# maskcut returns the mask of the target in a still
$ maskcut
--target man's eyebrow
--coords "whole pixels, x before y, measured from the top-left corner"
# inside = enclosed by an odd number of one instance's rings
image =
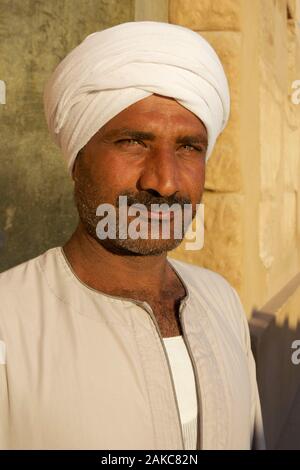
[[[108,139],[116,137],[120,137],[124,136],[129,137],[133,139],[140,140],[140,139],[151,140],[155,140],[155,136],[153,133],[149,132],[140,131],[133,129],[125,128],[122,128],[118,129],[114,129],[110,131],[107,132],[104,136],[104,138]]]
[[[155,134],[151,132],[139,131],[134,129],[126,128],[121,128],[119,129],[114,129],[106,133],[103,137],[106,139],[110,139],[112,138],[125,136],[136,140],[149,140],[154,141],[156,138]],[[181,143],[187,145],[199,144],[203,144],[207,146],[208,142],[207,140],[207,136],[203,134],[196,134],[194,135],[181,135],[176,138],[176,143]]]
[[[208,141],[207,137],[203,134],[195,135],[186,135],[180,136],[176,139],[176,143],[181,143],[187,145],[199,144],[203,144],[206,146],[208,145]]]

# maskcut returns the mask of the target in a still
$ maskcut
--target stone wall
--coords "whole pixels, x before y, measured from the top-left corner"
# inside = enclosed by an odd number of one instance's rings
[[[36,256],[51,247],[64,243],[76,225],[77,217],[73,202],[72,185],[58,150],[49,137],[44,116],[42,96],[44,83],[60,60],[90,33],[122,22],[134,20],[134,0],[0,0],[0,79],[6,83],[6,105],[0,105],[1,138],[0,148],[0,271]]]
[[[300,337],[299,309],[300,301],[300,272],[292,280],[258,311],[254,311],[250,324],[253,350],[256,361],[258,382],[259,386],[266,440],[268,449],[300,449],[299,427],[300,423],[299,405],[300,391],[300,364],[293,363],[292,354],[296,350],[292,348],[293,341],[299,341]]]
[[[292,81],[300,77],[300,49],[299,28],[300,2],[281,0],[169,0],[169,22],[192,28],[205,37],[219,54],[228,77],[231,93],[231,114],[228,126],[222,134],[208,163],[204,197],[205,211],[205,239],[204,248],[197,252],[185,251],[182,246],[172,253],[173,257],[207,267],[224,275],[238,291],[249,316],[254,308],[262,306],[300,270],[299,247],[299,206],[300,108],[291,103]]]
[[[224,65],[230,83],[232,108],[229,124],[219,139],[208,165],[204,197],[205,209],[205,247],[198,252],[186,252],[181,245],[171,256],[215,270],[224,276],[239,292],[249,320],[265,429],[267,448],[300,449],[299,429],[300,423],[300,365],[294,365],[291,360],[293,340],[300,340],[300,239],[300,106],[292,102],[292,83],[300,78],[300,0],[169,0],[169,22],[190,27],[204,36],[217,51]]]

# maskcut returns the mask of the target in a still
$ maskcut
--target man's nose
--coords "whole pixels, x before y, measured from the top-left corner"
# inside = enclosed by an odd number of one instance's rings
[[[167,197],[172,195],[179,191],[178,182],[178,163],[176,160],[175,152],[170,149],[160,149],[152,152],[146,160],[145,164],[138,182],[139,190],[154,190],[162,196]]]

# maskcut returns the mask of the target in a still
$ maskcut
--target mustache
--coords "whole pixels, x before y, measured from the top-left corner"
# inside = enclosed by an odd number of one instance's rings
[[[136,204],[143,204],[150,211],[152,204],[168,204],[168,206],[172,206],[174,204],[179,204],[183,209],[185,204],[191,204],[191,200],[189,198],[177,196],[178,195],[174,195],[167,197],[156,197],[146,192],[142,192],[135,194],[130,192],[126,192],[119,195],[116,200],[116,207],[119,207],[119,196],[127,196],[127,202],[128,206]]]

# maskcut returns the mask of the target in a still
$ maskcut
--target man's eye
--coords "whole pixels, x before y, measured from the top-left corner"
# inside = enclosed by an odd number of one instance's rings
[[[142,144],[143,143],[135,139],[120,139],[122,140],[118,140],[117,143],[123,144],[134,145],[138,144]]]
[[[189,150],[187,151],[192,151],[203,152],[204,150],[203,148],[190,145],[186,144],[187,145],[183,145],[183,148]]]

